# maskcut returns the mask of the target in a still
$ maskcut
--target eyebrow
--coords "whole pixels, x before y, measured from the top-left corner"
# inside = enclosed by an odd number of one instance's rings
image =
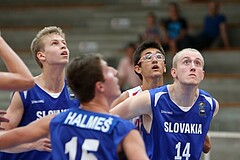
[[[54,42],[58,42],[60,40],[55,39],[51,39],[53,40],[50,40],[50,43]]]
[[[149,52],[145,53],[145,55],[148,54],[154,54],[152,52]],[[158,51],[154,52],[157,53],[163,54],[161,53],[163,52]]]
[[[62,41],[66,42],[66,40],[64,39],[58,39],[54,38],[56,39],[51,39],[51,41],[59,41],[64,42]]]
[[[191,57],[183,57],[182,60],[187,59],[191,59]],[[202,62],[203,62],[201,58],[198,58],[194,59],[194,61],[197,60],[201,61]]]

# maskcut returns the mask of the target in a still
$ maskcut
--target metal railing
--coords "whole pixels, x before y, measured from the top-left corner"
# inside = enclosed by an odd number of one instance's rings
[[[240,132],[223,132],[209,131],[208,134],[209,137],[212,138],[210,137],[215,138],[225,138],[236,139],[240,139]],[[208,154],[204,154],[203,157],[204,160],[210,160],[211,150]]]

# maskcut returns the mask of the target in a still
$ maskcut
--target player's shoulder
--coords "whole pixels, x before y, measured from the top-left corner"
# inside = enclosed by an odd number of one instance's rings
[[[117,127],[124,129],[124,128],[127,129],[131,129],[129,130],[137,128],[130,122],[130,121],[114,115],[112,116],[114,117],[116,118],[114,118],[116,122],[117,120]]]
[[[162,92],[168,92],[168,85],[164,85],[162,86],[161,86],[148,90],[153,93]]]
[[[212,97],[210,93],[208,91],[201,89],[199,89],[199,95],[202,96]]]
[[[128,93],[128,95],[129,97],[134,96],[140,93],[141,91],[142,93],[142,89],[141,86],[137,86],[135,87],[127,90],[124,92]]]

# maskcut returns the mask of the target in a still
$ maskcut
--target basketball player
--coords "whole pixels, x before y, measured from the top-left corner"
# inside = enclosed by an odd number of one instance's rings
[[[69,52],[65,38],[65,36],[61,28],[54,26],[49,26],[51,27],[46,27],[39,32],[33,40],[31,46],[31,50],[34,57],[39,66],[41,67],[42,73],[34,78],[35,83],[36,83],[34,87],[28,90],[20,92],[15,92],[11,101],[10,105],[7,110],[6,118],[10,119],[9,123],[2,123],[2,127],[3,127],[7,130],[26,125],[49,114],[57,113],[65,111],[71,107],[78,107],[79,103],[71,92],[66,84],[65,77],[65,67],[69,60]],[[28,152],[19,153],[19,154],[2,153],[0,157],[1,160],[20,160],[37,159],[48,160],[52,158],[50,154],[51,148],[50,141],[47,137],[36,142],[22,145],[19,147],[7,151],[10,152],[19,152],[23,150]]]
[[[143,91],[146,90],[152,89],[163,85],[163,75],[166,71],[166,66],[165,53],[163,49],[160,44],[154,41],[145,41],[137,48],[135,52],[134,51],[133,61],[135,68],[135,72],[139,77],[142,81],[142,85],[140,86],[135,87],[124,92],[113,102],[112,107],[116,106],[116,105],[125,100],[129,97],[137,95]],[[148,116],[141,115],[143,116],[133,118],[131,120],[136,126],[141,133],[141,125],[143,120],[148,118]],[[211,143],[209,138],[207,135],[204,145],[203,151],[204,153],[208,153],[210,151],[211,147]]]
[[[134,96],[140,93],[144,90],[155,88],[163,85],[163,75],[166,71],[165,57],[165,53],[161,46],[158,42],[152,41],[144,41],[135,51],[133,57],[133,63],[135,67],[135,72],[141,80],[143,85],[135,87],[125,91],[112,103],[112,107],[114,107],[115,106],[129,97]],[[138,128],[140,131],[140,124],[138,123],[141,123],[139,117],[135,117],[137,118],[132,119],[132,121]],[[141,62],[144,61],[144,63]]]
[[[174,79],[174,83],[169,85],[145,91],[134,97],[130,97],[109,111],[114,114],[117,114],[124,118],[129,119],[141,115],[148,117],[143,122],[143,126],[142,133],[149,158],[153,160],[160,159],[200,159],[202,149],[203,151],[204,140],[206,136],[213,116],[217,114],[219,107],[218,102],[210,95],[205,91],[198,89],[199,83],[204,79],[204,60],[200,52],[194,49],[184,49],[176,54],[173,59],[171,73]]]
[[[148,160],[143,141],[139,133],[135,128],[133,124],[128,121],[109,114],[110,105],[114,99],[120,95],[120,88],[118,84],[117,71],[113,68],[108,66],[106,62],[96,55],[82,55],[81,57],[77,57],[72,60],[67,69],[67,78],[69,86],[81,102],[81,108],[72,108],[65,112],[61,113],[52,119],[53,115],[47,116],[26,126],[11,130],[0,136],[0,149],[2,149],[26,142],[30,142],[48,135],[50,130],[52,147],[52,158],[55,160],[68,160],[79,159],[88,160],[92,159],[113,160],[118,159],[118,152],[124,151],[128,159],[129,160]]]

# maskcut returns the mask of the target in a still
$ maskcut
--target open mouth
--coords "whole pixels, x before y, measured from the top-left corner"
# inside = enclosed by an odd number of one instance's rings
[[[63,55],[68,55],[67,51],[64,51],[60,54]]]
[[[151,68],[154,69],[159,69],[159,66],[155,65]]]

